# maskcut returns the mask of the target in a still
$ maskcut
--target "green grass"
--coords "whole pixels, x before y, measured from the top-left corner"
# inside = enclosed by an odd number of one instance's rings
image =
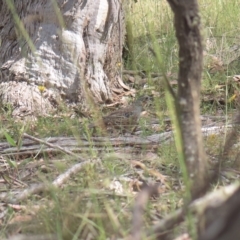
[[[214,90],[215,86],[221,83],[226,84],[227,77],[235,74],[239,74],[239,69],[240,61],[231,62],[237,53],[232,50],[235,45],[239,43],[239,38],[238,33],[240,28],[239,17],[240,19],[239,6],[239,1],[235,0],[227,1],[205,1],[199,1],[202,20],[202,31],[206,48],[210,48],[205,56],[202,86],[203,93],[205,91]],[[133,5],[129,15],[128,15],[131,20],[134,39],[134,49],[135,63],[136,69],[154,72],[159,72],[159,67],[153,56],[149,50],[152,46],[152,40],[151,35],[155,36],[156,40],[159,44],[159,48],[164,66],[165,72],[176,74],[178,67],[178,48],[173,27],[171,10],[166,1],[147,1],[145,0]],[[217,61],[221,61],[226,65],[224,71],[217,71],[213,74],[209,73],[210,69]],[[234,91],[232,91],[224,96],[226,99],[230,98]],[[209,55],[216,57],[216,59],[212,59]],[[235,86],[232,88],[239,90]],[[213,109],[217,110],[219,106]]]

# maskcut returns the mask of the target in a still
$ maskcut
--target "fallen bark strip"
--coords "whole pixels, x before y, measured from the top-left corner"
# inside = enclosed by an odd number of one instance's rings
[[[57,149],[65,153],[80,159],[83,161],[84,161],[84,159],[70,151],[63,148],[57,145],[52,144],[48,142],[42,140],[29,135],[25,133],[24,132],[23,137],[24,137],[28,138],[36,142],[42,143],[43,144],[52,148]]]
[[[39,145],[32,150],[24,149],[21,151],[13,152],[2,154],[0,155],[4,156],[19,157],[29,156],[35,155],[39,153]],[[81,148],[77,147],[69,147],[68,150],[77,153],[89,153],[89,147],[85,147]],[[120,147],[114,147],[114,151],[117,152],[122,152],[131,154],[134,153],[134,149],[131,147],[124,147],[124,149]],[[53,154],[57,154],[61,151],[57,149],[47,148],[43,148],[41,151],[42,154],[50,153]],[[106,150],[106,146],[102,147],[99,147],[95,149],[99,153],[107,151]],[[144,148],[147,149],[147,148],[148,147]],[[151,148],[152,150],[152,147]],[[136,150],[137,152],[137,149]]]
[[[77,173],[86,165],[93,164],[95,164],[99,161],[94,161],[86,160],[88,161],[81,162],[76,164],[71,167],[64,173],[58,176],[52,183],[53,184],[46,184],[42,183],[34,185],[28,188],[27,188],[14,196],[13,197],[13,193],[10,192],[3,195],[0,195],[0,200],[4,202],[15,204],[20,202],[21,201],[26,199],[34,194],[40,193],[40,192],[49,190],[52,187],[59,187],[64,183],[73,175]]]
[[[57,137],[47,138],[42,140],[30,136],[32,140],[26,139],[22,140],[22,145],[20,149],[19,148],[10,146],[8,142],[0,143],[0,154],[4,156],[10,156],[17,155],[19,156],[27,154],[37,154],[42,145],[41,153],[54,152],[64,152],[78,158],[80,157],[73,152],[88,152],[89,148],[93,148],[99,151],[104,150],[107,146],[111,147],[115,150],[123,146],[125,150],[126,147],[139,148],[144,147],[145,149],[150,148],[157,148],[161,144],[165,144],[173,141],[173,131],[158,134],[154,134],[146,137],[136,136],[129,136],[109,137],[111,138],[103,137],[94,137],[89,140],[85,139],[86,138],[77,139],[73,137]],[[233,128],[234,125],[228,125],[226,126],[221,126],[203,127],[202,130],[204,136],[207,136],[211,134],[223,134],[229,128]],[[41,145],[35,143],[37,140]],[[25,137],[30,135],[24,134]]]
[[[62,138],[62,137],[57,138],[45,139],[40,144],[48,143],[48,146],[53,143],[52,147],[47,148],[46,146],[41,148],[42,153],[51,149],[56,152],[56,150],[61,151],[61,148],[70,149],[75,152],[76,150],[79,151],[91,148],[95,148],[98,149],[102,147],[105,148],[108,146],[110,146],[114,148],[130,146],[137,148],[144,146],[146,148],[147,146],[152,147],[154,143],[155,147],[159,143],[158,139],[151,139],[151,137],[145,138],[133,136],[126,136],[128,137],[106,138],[93,138],[94,142],[83,139],[79,140],[72,137],[66,138],[67,137]],[[27,152],[35,152],[40,149],[40,145],[36,145],[33,141],[32,144],[34,145],[30,145],[29,141],[27,141],[27,145],[25,145],[25,140],[23,140],[22,145],[20,149],[16,147],[12,147],[5,143],[1,144],[0,142],[0,154],[5,155],[23,155]],[[165,141],[165,137],[161,140]],[[55,147],[55,145],[59,147]]]

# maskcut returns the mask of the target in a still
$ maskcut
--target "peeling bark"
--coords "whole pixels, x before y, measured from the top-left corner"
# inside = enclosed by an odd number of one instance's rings
[[[0,99],[3,104],[10,103],[18,110],[13,113],[19,116],[22,114],[21,109],[25,109],[25,113],[36,115],[46,113],[54,109],[56,103],[60,100],[66,99],[70,102],[79,102],[86,106],[86,92],[85,87],[91,90],[93,97],[96,101],[112,101],[114,97],[113,87],[123,91],[120,81],[120,74],[117,67],[117,63],[121,63],[124,31],[124,20],[122,6],[119,0],[81,0],[83,1],[72,0],[62,1],[64,0],[51,1],[41,0],[15,1],[14,5],[17,15],[21,20],[16,22],[6,0],[0,0],[0,14],[1,18],[0,33],[1,42],[0,51]],[[19,97],[14,93],[19,85],[21,94]],[[34,50],[31,46],[31,44],[27,39],[28,34],[34,46]],[[45,86],[44,91],[39,91],[39,86]],[[23,92],[22,88],[23,84],[27,91]],[[21,101],[21,96],[25,97],[24,101]],[[26,33],[22,30],[26,28]]]

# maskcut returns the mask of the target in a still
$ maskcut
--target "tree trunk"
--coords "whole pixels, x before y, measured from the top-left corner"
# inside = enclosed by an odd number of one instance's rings
[[[0,33],[0,74],[0,95],[2,104],[12,104],[14,108],[13,116],[35,115],[49,113],[63,98],[69,102],[79,102],[85,106],[89,92],[96,102],[111,102],[115,95],[124,91],[125,86],[122,82],[119,69],[121,65],[124,30],[124,21],[121,0],[64,0],[50,1],[42,0],[14,1],[12,8],[8,0],[0,0],[0,14],[1,18]]]
[[[200,28],[200,19],[197,0],[188,0],[182,1],[168,0],[169,3],[174,13],[174,21],[179,47],[179,65],[178,88],[178,101],[181,131],[184,148],[184,153],[189,176],[192,183],[191,191],[194,198],[203,190],[207,183],[207,164],[204,151],[201,131],[200,108],[200,92],[202,72],[203,52]]]

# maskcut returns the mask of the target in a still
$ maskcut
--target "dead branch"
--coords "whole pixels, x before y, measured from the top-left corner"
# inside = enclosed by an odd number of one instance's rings
[[[149,236],[156,235],[154,236],[159,236],[165,231],[172,229],[175,225],[180,223],[185,219],[187,211],[190,211],[190,213],[196,215],[201,216],[204,211],[208,208],[213,207],[220,206],[230,198],[237,192],[240,190],[240,185],[237,183],[231,185],[223,187],[215,191],[208,194],[203,197],[196,200],[190,204],[184,206],[183,208],[179,209],[173,213],[172,213],[167,216],[157,224],[150,229],[148,230],[147,235]]]
[[[32,186],[24,190],[13,197],[13,195],[11,192],[7,194],[1,195],[0,194],[0,198],[2,201],[10,203],[15,204],[33,195],[33,194],[37,194],[41,192],[49,190],[52,186],[55,187],[59,187],[64,183],[73,175],[80,171],[85,165],[94,164],[98,162],[99,161],[92,161],[88,160],[90,161],[85,161],[74,165],[70,168],[64,173],[58,176],[52,183],[53,184],[46,184],[42,183],[35,185]]]

